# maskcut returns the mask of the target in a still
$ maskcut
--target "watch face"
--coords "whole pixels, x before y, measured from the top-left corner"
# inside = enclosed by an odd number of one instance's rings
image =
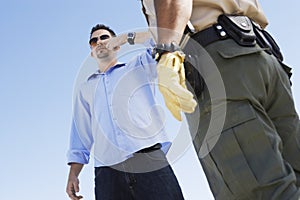
[[[133,33],[128,33],[128,37],[132,37],[130,38],[134,37],[134,34]]]
[[[134,44],[135,34],[134,32],[129,32],[127,35],[127,40],[129,44],[133,45]]]

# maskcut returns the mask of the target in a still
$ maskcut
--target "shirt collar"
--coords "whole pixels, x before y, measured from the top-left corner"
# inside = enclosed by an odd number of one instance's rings
[[[119,61],[116,65],[110,68],[105,72],[100,72],[99,70],[97,71],[101,74],[104,74],[109,73],[115,69],[120,67],[125,66],[125,63],[119,63]]]
[[[105,72],[101,72],[98,70],[92,74],[87,78],[88,81],[92,79],[97,77],[98,75],[105,74],[109,73],[115,69],[126,65],[127,64],[118,62],[117,64],[109,69]]]

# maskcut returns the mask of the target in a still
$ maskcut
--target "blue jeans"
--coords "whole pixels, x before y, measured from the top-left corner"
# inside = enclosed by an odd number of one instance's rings
[[[180,187],[176,177],[164,154],[161,150],[157,150],[150,153],[142,153],[136,154],[131,158],[117,165],[106,167],[95,167],[95,192],[96,200],[183,200],[184,198]]]

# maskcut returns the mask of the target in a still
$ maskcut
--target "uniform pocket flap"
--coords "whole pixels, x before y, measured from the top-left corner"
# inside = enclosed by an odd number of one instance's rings
[[[226,109],[222,106],[216,108],[212,111],[216,114],[212,115],[211,112],[212,112],[211,105],[206,107],[207,108],[202,109],[199,126],[200,131],[207,130],[206,141],[214,140],[220,136],[220,131],[224,132],[229,129],[239,125],[256,118],[256,115],[254,109],[248,101],[244,100],[245,101],[231,101],[227,102]],[[218,123],[223,123],[221,128],[222,130],[219,130],[218,128],[220,124]],[[226,117],[223,116],[226,115]],[[224,120],[226,121],[221,121]]]
[[[218,53],[224,58],[233,58],[239,56],[247,55],[257,53],[266,50],[266,49],[261,48],[258,46],[257,45],[253,47],[244,47],[238,46],[233,40],[229,40],[225,42],[232,43],[232,44],[227,45],[223,45],[219,50],[218,48]]]
[[[227,104],[226,119],[224,125],[223,131],[236,126],[243,123],[256,118],[255,112],[253,108],[248,101],[232,101]]]

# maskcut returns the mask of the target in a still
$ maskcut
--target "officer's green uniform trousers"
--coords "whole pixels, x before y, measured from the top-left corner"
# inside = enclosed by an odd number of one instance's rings
[[[226,94],[224,98],[220,97],[211,101],[210,92],[207,86],[198,98],[200,113],[200,121],[197,133],[194,139],[194,145],[215,198],[219,200],[235,199],[272,200],[289,200],[300,199],[300,125],[298,116],[295,110],[289,79],[282,66],[275,57],[268,54],[259,47],[242,47],[230,39],[211,43],[205,49],[209,54],[216,65],[224,83]],[[217,104],[215,111],[222,105],[226,105],[225,121],[220,134],[208,133],[213,129],[208,127],[221,123],[218,118],[221,114],[211,118],[211,104]],[[213,80],[216,75],[212,73],[203,75],[206,80]],[[193,115],[187,115],[190,126],[195,126]],[[209,147],[209,153],[200,152],[201,145]],[[204,65],[200,67],[212,67]],[[216,136],[218,140],[214,143]],[[208,134],[212,135],[205,138]]]

